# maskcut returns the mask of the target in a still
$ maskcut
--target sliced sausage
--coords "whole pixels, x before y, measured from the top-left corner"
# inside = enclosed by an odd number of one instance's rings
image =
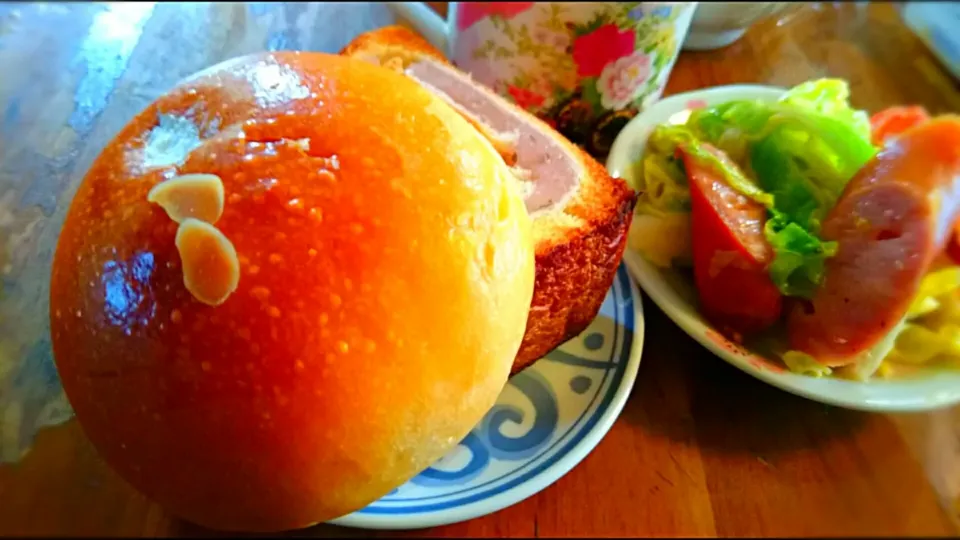
[[[727,333],[747,334],[761,330],[775,323],[781,315],[781,294],[769,277],[768,266],[773,257],[773,252],[763,233],[767,215],[766,207],[736,191],[726,182],[721,173],[698,161],[681,146],[680,150],[690,183],[693,268],[702,312],[707,319]],[[725,154],[705,144],[705,149],[719,158],[729,167],[737,167]]]
[[[851,179],[837,203],[824,221],[821,233],[823,239],[838,241],[838,253],[826,262],[824,281],[812,300],[792,307],[788,316],[788,330],[791,347],[809,354],[826,365],[837,366],[855,362],[860,354],[875,346],[904,316],[934,258],[941,252],[960,210],[960,117],[952,116],[931,120],[906,131],[891,141]]]

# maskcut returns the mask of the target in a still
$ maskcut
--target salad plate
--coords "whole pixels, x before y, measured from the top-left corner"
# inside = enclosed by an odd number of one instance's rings
[[[875,377],[864,381],[831,376],[817,377],[792,371],[778,358],[760,351],[746,348],[726,337],[708,322],[698,310],[698,293],[690,271],[675,267],[655,264],[639,253],[632,238],[624,256],[624,263],[641,287],[675,324],[715,355],[754,377],[788,392],[827,404],[853,409],[872,411],[918,411],[939,408],[960,402],[960,373],[946,369],[916,367],[909,375],[886,379]],[[641,173],[640,164],[646,150],[648,138],[656,126],[663,124],[683,124],[693,110],[736,100],[778,101],[787,89],[753,85],[731,85],[690,92],[669,97],[648,108],[626,125],[613,145],[607,163],[611,176],[623,178],[633,185]],[[678,238],[667,238],[667,242],[684,242]]]
[[[489,514],[521,501],[546,488],[574,467],[599,443],[621,411],[633,386],[639,364],[644,336],[644,319],[640,295],[622,264],[596,318],[585,331],[510,379],[494,407],[457,448],[412,480],[366,508],[329,522],[336,525],[376,529],[417,529],[459,522]]]

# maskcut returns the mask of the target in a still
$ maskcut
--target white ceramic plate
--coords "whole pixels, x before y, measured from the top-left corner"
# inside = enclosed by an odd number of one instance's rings
[[[544,489],[573,468],[598,444],[619,414],[632,388],[640,361],[644,332],[644,321],[640,296],[625,268],[621,266],[596,318],[585,331],[510,380],[495,406],[459,446],[433,466],[387,496],[364,509],[331,522],[343,526],[383,529],[406,529],[436,526],[467,520],[488,514],[514,504]]]
[[[713,353],[742,370],[766,382],[789,392],[828,404],[854,409],[874,411],[919,411],[943,407],[960,402],[960,373],[945,370],[925,369],[909,378],[886,380],[879,379],[861,382],[836,378],[816,378],[792,373],[777,359],[765,358],[726,339],[699,315],[696,291],[689,275],[670,269],[659,269],[628,247],[624,262],[641,287],[676,324]],[[635,173],[634,165],[642,156],[648,136],[654,127],[685,111],[737,99],[777,100],[785,89],[751,85],[731,85],[675,95],[660,101],[633,119],[621,132],[612,147],[607,166],[612,176],[631,179]]]

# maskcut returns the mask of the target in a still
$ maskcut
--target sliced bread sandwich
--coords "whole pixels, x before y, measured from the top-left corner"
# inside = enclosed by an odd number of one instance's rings
[[[536,261],[535,289],[524,338],[513,366],[513,373],[517,373],[567,340],[582,332],[596,316],[614,277],[622,257],[636,199],[635,193],[622,180],[611,178],[602,165],[545,123],[478,83],[449,63],[442,53],[413,31],[401,26],[390,26],[362,34],[345,47],[340,53],[402,72],[439,96],[465,117],[490,141],[524,186],[526,208],[533,218]]]

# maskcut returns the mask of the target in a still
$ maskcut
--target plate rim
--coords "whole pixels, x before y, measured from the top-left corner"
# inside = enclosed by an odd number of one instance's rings
[[[871,412],[921,412],[939,409],[960,403],[960,385],[953,391],[945,391],[932,396],[909,400],[892,398],[878,401],[869,401],[860,396],[809,387],[819,379],[786,371],[782,373],[758,368],[741,356],[727,350],[707,337],[707,330],[717,331],[700,316],[694,305],[689,307],[699,316],[690,316],[679,308],[687,302],[680,298],[669,298],[670,294],[677,294],[673,287],[655,275],[659,270],[628,245],[624,254],[624,263],[645,294],[678,326],[692,338],[715,355],[744,372],[766,383],[785,391],[817,402],[849,409]],[[644,120],[656,112],[668,111],[677,104],[702,99],[706,96],[741,91],[770,94],[784,92],[784,88],[761,85],[725,85],[676,94],[657,103],[630,121],[614,142],[606,165],[611,176],[620,177],[630,164],[626,153],[637,137],[650,123]],[[825,380],[838,384],[850,385],[851,390],[860,388],[870,382],[858,382],[831,377]],[[752,354],[770,361],[764,356],[748,350]],[[881,384],[897,384],[885,382]]]
[[[631,342],[623,344],[629,347],[626,365],[619,384],[613,391],[611,401],[592,427],[587,430],[582,439],[574,445],[551,465],[522,482],[491,497],[436,511],[392,514],[368,514],[354,513],[326,522],[340,527],[379,530],[402,530],[421,529],[458,523],[491,514],[517,504],[549,487],[575,467],[601,442],[620,415],[634,387],[645,342],[646,326],[641,294],[634,277],[622,261],[618,266],[616,278],[623,271],[623,281],[630,293],[630,301],[633,312],[634,325]]]

